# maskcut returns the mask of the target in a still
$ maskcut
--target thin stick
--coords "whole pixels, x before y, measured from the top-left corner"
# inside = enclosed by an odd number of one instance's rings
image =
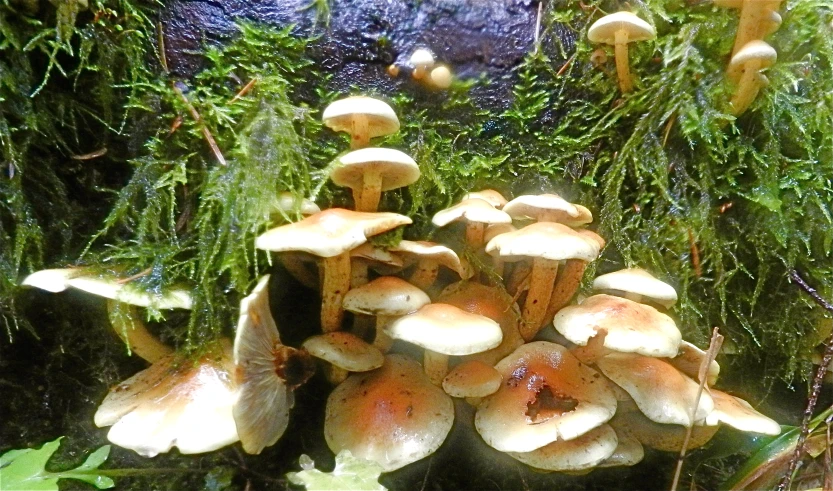
[[[221,165],[226,166],[227,163],[210,131],[204,123],[200,115],[181,90],[176,84],[176,82],[172,82],[172,87],[174,91],[180,98],[186,106],[192,117],[201,127],[201,129],[205,138],[216,158]]]
[[[697,246],[696,241],[692,229],[688,227],[687,232],[690,245],[691,257],[692,265],[694,269],[695,276],[699,278],[702,273],[701,267],[699,250]]]
[[[809,423],[812,418],[821,390],[824,376],[828,366],[833,358],[833,333],[823,343],[825,347],[821,363],[816,371],[812,382],[811,391],[804,413],[799,437],[788,469],[778,486],[777,491],[785,491],[790,489],[794,472],[803,453],[806,440],[809,434]],[[809,285],[797,271],[793,269],[789,274],[791,279],[820,306],[829,312],[833,313],[833,305],[819,295],[817,291]]]
[[[158,34],[159,60],[164,72],[169,74],[169,68],[167,63],[165,42],[164,39],[164,31],[161,22],[157,24]]]
[[[541,23],[543,4],[543,0],[539,1],[537,13],[536,26],[534,35],[535,53],[539,52],[540,46],[540,35]]]
[[[232,104],[241,98],[249,92],[254,86],[258,80],[257,78],[254,78],[246,84],[229,102],[229,104]]]
[[[561,76],[567,69],[572,63],[575,60],[577,53],[574,53],[562,66],[558,71],[555,76]]]
[[[703,392],[707,387],[707,374],[710,364],[714,361],[723,341],[724,337],[719,333],[719,329],[715,326],[706,355],[701,362],[698,373],[699,383],[698,391],[695,398],[691,411],[691,425],[686,428],[686,433],[678,459],[672,484],[671,491],[676,491],[681,474],[683,464],[695,421],[696,412]]]
[[[115,282],[118,284],[125,284],[139,278],[146,276],[152,272],[152,267],[148,267],[148,268],[138,273],[128,277],[120,279]]]

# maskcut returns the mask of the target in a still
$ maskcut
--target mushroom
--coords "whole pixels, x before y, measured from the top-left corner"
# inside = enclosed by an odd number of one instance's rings
[[[366,213],[334,208],[329,209],[298,222],[271,229],[259,236],[254,244],[257,248],[272,251],[305,251],[323,258],[324,279],[322,285],[322,308],[321,321],[323,332],[332,332],[340,329],[343,316],[342,304],[344,296],[349,289],[351,280],[350,251],[368,240],[366,238],[412,222],[410,218],[394,213]]]
[[[502,209],[515,219],[524,219],[531,218],[541,222],[552,222],[561,223],[571,227],[575,227],[591,223],[593,218],[591,212],[585,207],[568,202],[557,194],[541,194],[539,195],[525,195],[517,197],[504,205]]]
[[[595,22],[588,30],[588,39],[592,42],[614,45],[615,50],[614,54],[617,68],[617,74],[620,88],[623,93],[627,93],[633,91],[633,85],[629,69],[628,48],[628,43],[634,41],[650,40],[656,38],[656,31],[652,26],[631,12],[621,11],[603,17]]]
[[[393,338],[402,340],[424,348],[424,370],[433,384],[440,385],[448,372],[448,355],[459,356],[482,352],[494,348],[499,345],[502,339],[502,331],[498,323],[484,316],[469,313],[451,305],[438,303],[425,305],[415,312],[395,320],[385,328],[385,332]]]
[[[618,445],[618,438],[616,432],[606,423],[574,439],[563,441],[557,440],[530,452],[507,452],[510,456],[521,462],[539,470],[569,472],[580,471],[593,468],[599,465],[614,454]]]
[[[454,418],[454,409],[452,399],[428,380],[416,362],[402,355],[389,355],[380,369],[353,375],[334,389],[327,400],[324,433],[329,448],[335,453],[348,449],[354,456],[376,462],[383,467],[384,472],[390,472],[430,455],[440,447],[451,429]]]
[[[663,424],[652,421],[639,411],[632,411],[628,412],[618,412],[609,423],[615,430],[621,439],[628,436],[633,438],[645,446],[667,452],[679,452],[686,438],[687,427],[674,424]],[[720,427],[713,425],[711,426],[695,426],[691,428],[690,438],[686,448],[691,449],[701,447],[710,441]]]
[[[756,97],[760,89],[768,84],[766,77],[760,73],[761,69],[766,68],[774,64],[777,58],[777,53],[768,43],[758,40],[749,42],[732,57],[727,73],[727,78],[731,81],[738,80],[736,89],[731,99],[732,111],[734,115],[739,115],[746,111]]]
[[[234,380],[237,386],[237,399],[233,408],[234,419],[243,448],[247,453],[258,454],[266,447],[274,444],[282,436],[288,424],[290,410],[294,404],[294,389],[306,382],[314,374],[314,362],[308,353],[282,344],[278,330],[270,311],[268,288],[269,275],[260,279],[251,294],[241,300],[239,317],[234,344]]]
[[[322,115],[322,119],[325,125],[337,132],[348,132],[351,136],[351,149],[360,149],[368,146],[370,138],[392,134],[397,132],[400,126],[398,118],[392,108],[383,101],[365,96],[353,96],[333,102],[326,107]]]
[[[582,364],[562,346],[544,341],[537,341],[523,345],[498,363],[495,367],[503,376],[503,383],[497,392],[483,399],[476,412],[475,427],[487,444],[500,451],[507,452],[530,452],[557,440],[572,440],[598,427],[612,418],[616,410],[616,400],[613,393],[599,373],[587,366]]]
[[[493,189],[485,189],[483,190],[466,193],[461,200],[462,201],[469,199],[476,198],[484,200],[490,203],[494,207],[498,209],[502,209],[502,207],[508,203],[507,199],[499,192]]]
[[[409,59],[409,63],[413,68],[412,77],[416,80],[422,80],[431,68],[433,68],[435,63],[435,59],[432,53],[428,49],[420,48],[414,51]]]
[[[377,272],[384,271],[384,274],[390,274],[402,269],[404,264],[401,258],[393,254],[388,250],[374,245],[370,243],[365,243],[350,251],[351,263],[351,287],[354,288],[364,285],[368,282],[368,269],[372,266]]]
[[[669,358],[662,358],[667,362],[688,376],[696,380],[699,378],[699,371],[703,361],[707,358],[707,353],[691,343],[683,340],[680,345],[676,356]],[[715,360],[711,360],[708,367],[706,377],[708,386],[713,386],[717,381],[720,370],[720,366]]]
[[[112,388],[95,413],[94,422],[98,427],[111,426],[107,439],[115,444],[135,451],[146,458],[169,451],[175,445],[182,454],[209,452],[239,440],[232,409],[236,399],[230,344],[223,340],[195,361],[179,354],[169,354],[158,360],[151,366]]]
[[[273,202],[270,212],[274,221],[278,221],[276,215],[280,215],[280,221],[290,221],[291,214],[303,217],[315,214],[321,212],[320,208],[312,201],[308,199],[299,197],[290,192],[282,192]]]
[[[483,239],[485,243],[490,242],[494,237],[506,233],[519,230],[510,223],[502,223],[500,224],[496,224],[488,225],[485,230]],[[499,256],[494,256],[492,257],[494,273],[503,278],[505,271],[505,261]]]
[[[781,433],[781,427],[777,422],[755,410],[747,401],[715,389],[710,389],[710,395],[714,402],[714,410],[707,416],[706,423],[711,426],[720,423],[724,423],[741,431],[772,435],[777,435]]]
[[[775,31],[780,22],[775,20],[773,13],[781,17],[776,13],[780,6],[781,0],[715,0],[714,4],[720,7],[740,9],[740,19],[732,53],[733,57],[750,41],[759,40]]]
[[[442,227],[456,221],[466,221],[466,242],[471,248],[476,249],[482,246],[485,228],[487,224],[506,223],[511,223],[512,219],[508,214],[496,208],[486,200],[478,198],[465,199],[451,207],[436,213],[432,219],[432,223],[438,227]]]
[[[383,148],[365,148],[352,151],[338,158],[338,163],[330,172],[330,179],[337,185],[352,188],[356,211],[373,212],[377,210],[380,199],[381,192],[406,186],[415,182],[420,177],[420,171],[418,166],[412,158],[398,150]]]
[[[367,315],[376,316],[376,327],[374,341],[374,345],[383,351],[387,351],[393,342],[382,329],[393,319],[411,313],[430,303],[430,298],[419,288],[399,278],[390,276],[382,276],[362,286],[350,290],[345,296],[343,302],[344,309],[354,313]]]
[[[430,73],[430,80],[433,86],[442,90],[449,88],[453,80],[453,76],[449,68],[443,64],[432,69]]]
[[[494,367],[478,360],[469,360],[456,365],[446,376],[442,382],[443,390],[452,397],[461,398],[466,398],[469,403],[473,405],[479,404],[481,398],[495,393],[499,388],[502,382],[502,376]]]
[[[653,302],[667,309],[673,306],[677,301],[677,292],[672,286],[659,280],[642,268],[629,268],[599,276],[593,281],[593,289],[600,290],[604,293],[623,297],[638,302],[643,302],[643,299]]]
[[[603,345],[610,349],[622,352],[632,352],[655,357],[673,357],[677,355],[682,336],[674,321],[668,316],[647,305],[637,303],[627,299],[602,294],[591,296],[578,305],[565,307],[555,315],[553,323],[555,329],[573,343],[583,346],[601,330],[607,330]]]
[[[599,255],[598,244],[586,239],[565,225],[549,222],[536,222],[517,231],[498,235],[487,244],[485,251],[493,255],[498,255],[505,260],[516,260],[524,258],[531,258],[533,262],[528,293],[523,306],[523,319],[521,334],[525,340],[531,340],[543,325],[548,305],[557,275],[559,261],[570,259],[579,259],[589,263]]]
[[[437,243],[425,241],[413,241],[403,240],[390,250],[409,256],[417,261],[417,266],[408,281],[422,290],[427,291],[435,282],[439,272],[439,267],[443,266],[457,273],[461,279],[466,279],[472,275],[469,269],[463,264],[458,256],[452,249]]]
[[[642,461],[644,457],[644,447],[636,438],[627,433],[617,431],[616,433],[618,442],[613,454],[597,465],[599,468],[619,466],[632,466]]]
[[[310,355],[326,362],[329,368],[327,374],[328,380],[335,384],[343,382],[349,372],[365,372],[381,367],[384,361],[384,356],[379,349],[365,342],[356,336],[347,332],[337,331],[310,337],[303,342],[302,346]]]
[[[556,313],[569,303],[578,290],[588,264],[588,262],[578,259],[567,259],[555,282],[552,293],[544,320],[544,324],[551,324]],[[586,229],[579,229],[575,231],[584,238],[590,240],[598,245],[600,251],[605,247],[606,241],[596,233]]]

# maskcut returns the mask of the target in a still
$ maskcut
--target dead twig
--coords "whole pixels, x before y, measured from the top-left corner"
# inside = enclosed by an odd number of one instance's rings
[[[107,153],[108,149],[105,147],[86,154],[76,155],[72,155],[71,158],[75,160],[88,160],[97,158],[103,156]]]
[[[688,227],[687,231],[690,247],[692,265],[694,269],[695,276],[699,278],[702,273],[699,250],[692,229]]]
[[[719,333],[719,329],[715,327],[712,334],[706,355],[701,362],[698,371],[699,385],[698,390],[691,409],[691,424],[686,429],[686,433],[678,459],[671,487],[671,491],[676,491],[682,471],[683,464],[689,443],[695,420],[696,413],[702,394],[707,387],[707,375],[709,366],[715,359],[722,345],[724,337]]]
[[[229,104],[232,104],[244,96],[255,86],[258,81],[257,77],[252,79],[229,101]]]
[[[569,67],[575,59],[577,55],[575,52],[562,66],[558,71],[555,76],[561,76]]]
[[[201,128],[203,134],[209,146],[220,164],[226,167],[227,163],[213,136],[194,106],[193,106],[177,84],[177,82],[172,82],[172,88],[177,95],[183,102],[194,120]]]
[[[813,416],[818,401],[827,367],[833,359],[833,333],[823,343],[825,347],[820,365],[816,371],[812,381],[811,390],[804,413],[800,432],[796,446],[787,471],[778,486],[778,491],[789,491],[792,481],[793,475],[801,458],[809,432],[809,423]],[[814,288],[810,286],[795,269],[789,271],[790,278],[821,307],[833,314],[833,305],[821,296]]]

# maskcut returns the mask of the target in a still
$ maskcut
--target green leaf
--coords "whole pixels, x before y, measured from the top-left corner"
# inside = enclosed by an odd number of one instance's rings
[[[0,456],[0,490],[31,491],[58,491],[58,479],[74,479],[86,482],[100,489],[114,488],[113,480],[96,472],[99,466],[106,461],[110,451],[110,445],[101,447],[92,453],[79,467],[66,471],[50,472],[45,469],[48,461],[58,448],[63,437],[46,443],[40,449],[21,449],[11,450]]]
[[[299,460],[301,467],[305,470],[295,473],[288,473],[287,477],[291,483],[305,486],[308,491],[329,490],[337,491],[344,490],[385,491],[385,487],[378,483],[378,479],[382,471],[382,467],[374,462],[354,457],[348,450],[343,450],[335,457],[335,469],[330,473],[323,472],[314,468],[314,463],[311,458],[303,454]]]

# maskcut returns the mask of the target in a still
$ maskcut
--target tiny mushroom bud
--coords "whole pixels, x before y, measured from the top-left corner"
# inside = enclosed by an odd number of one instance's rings
[[[435,63],[435,59],[432,53],[428,49],[420,48],[414,51],[409,60],[410,65],[413,67],[412,77],[416,80],[422,80]]]
[[[451,72],[448,67],[444,65],[440,65],[431,70],[430,75],[430,80],[433,86],[442,90],[446,89],[450,87],[453,79]]]
[[[398,150],[383,148],[365,148],[349,152],[338,159],[338,164],[330,172],[330,178],[337,185],[352,188],[356,207],[356,211],[373,212],[377,210],[382,191],[386,191],[406,186],[415,182],[420,176],[420,171],[418,166],[412,158]]]
[[[351,149],[357,149],[367,147],[371,138],[393,134],[397,132],[400,126],[398,118],[392,108],[384,101],[364,96],[354,96],[332,102],[323,112],[322,119],[326,126],[338,132],[348,132],[351,136]]]
[[[628,50],[628,43],[634,41],[650,40],[656,38],[656,31],[652,26],[632,13],[625,11],[621,11],[603,17],[594,23],[588,30],[588,38],[591,42],[615,45],[615,58],[620,89],[624,93],[631,92],[633,88],[629,67]]]
[[[766,68],[774,64],[777,58],[777,51],[764,41],[756,40],[748,43],[732,57],[727,73],[727,78],[731,81],[738,81],[736,89],[731,101],[733,115],[739,115],[746,111],[757,96],[760,89],[767,85],[768,81],[764,75],[760,73],[761,69]]]
[[[440,447],[452,427],[454,416],[454,407],[451,398],[427,379],[416,362],[402,355],[389,355],[380,369],[353,375],[333,390],[327,400],[324,433],[328,445],[334,453],[347,449],[355,456],[376,462],[382,466],[385,472],[390,472],[430,455]]]

